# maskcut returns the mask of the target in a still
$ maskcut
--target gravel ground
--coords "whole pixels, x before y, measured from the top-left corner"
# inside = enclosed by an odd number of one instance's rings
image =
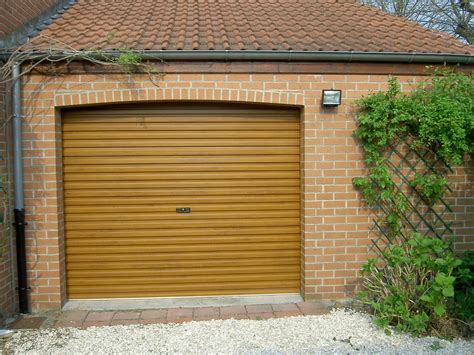
[[[388,336],[372,325],[368,315],[346,310],[336,310],[327,315],[321,316],[293,317],[264,320],[223,320],[192,322],[180,324],[165,324],[93,327],[84,330],[71,328],[38,330],[17,332],[6,343],[5,353],[26,354],[121,354],[166,353],[231,354],[278,354],[329,353],[347,354],[355,353],[406,354],[423,353],[474,354],[474,343],[460,340],[450,342],[431,337],[423,338],[413,338],[407,335],[397,335]]]

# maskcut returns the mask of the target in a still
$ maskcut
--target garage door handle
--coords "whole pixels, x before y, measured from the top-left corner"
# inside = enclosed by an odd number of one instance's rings
[[[191,208],[187,207],[178,207],[177,209],[176,207],[176,212],[179,213],[189,213],[191,212]]]

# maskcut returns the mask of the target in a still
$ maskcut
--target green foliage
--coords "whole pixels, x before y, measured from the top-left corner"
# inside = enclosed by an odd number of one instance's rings
[[[451,311],[454,316],[465,322],[472,324],[474,323],[474,250],[470,250],[465,252],[460,258],[462,261],[462,267],[458,268],[455,273],[456,281],[454,286],[455,294],[455,301],[452,307]]]
[[[395,142],[397,138],[407,132],[407,125],[399,123],[407,120],[401,108],[405,97],[400,95],[400,86],[394,78],[389,78],[389,88],[387,92],[376,92],[362,99],[358,103],[360,110],[358,117],[358,128],[354,133],[362,142],[365,154],[365,160],[368,170],[367,176],[353,178],[353,184],[362,191],[364,197],[370,206],[381,206],[388,211],[383,222],[388,229],[390,233],[397,233],[399,229],[399,223],[407,208],[407,202],[403,195],[398,191],[393,180],[393,174],[387,165],[384,154],[387,150],[390,143]]]
[[[130,49],[124,49],[122,50],[121,50],[119,55],[114,60],[116,63],[123,67],[125,71],[131,74],[133,71],[135,69],[142,63],[143,59],[142,55],[138,52]]]
[[[390,142],[394,141],[395,137],[407,131],[408,126],[404,123],[411,119],[404,111],[406,97],[400,95],[400,87],[396,79],[392,77],[389,80],[389,88],[387,92],[377,92],[365,97],[358,101],[358,105],[361,110],[358,116],[358,128],[355,133],[357,137],[362,140],[366,154],[366,162],[370,165],[376,164],[380,159],[380,155]]]
[[[472,254],[461,259],[455,257],[449,244],[440,239],[421,235],[409,219],[417,215],[410,200],[416,194],[427,206],[428,210],[442,199],[444,192],[448,189],[445,169],[439,168],[435,163],[440,161],[448,164],[461,164],[465,155],[474,152],[474,72],[469,75],[452,71],[445,71],[441,73],[436,72],[428,81],[421,83],[411,92],[402,94],[400,86],[395,78],[390,78],[387,92],[374,92],[359,100],[358,127],[354,133],[361,141],[364,150],[367,175],[354,178],[353,183],[361,192],[368,205],[378,212],[377,227],[387,245],[378,245],[378,257],[367,261],[362,269],[365,290],[360,295],[372,308],[376,316],[376,323],[385,328],[391,324],[399,331],[406,331],[416,335],[431,333],[450,337],[456,328],[452,323],[454,318],[459,318],[467,322],[472,322],[474,295],[473,281]],[[434,163],[424,173],[414,170],[414,175],[410,178],[399,180],[401,173],[389,159],[393,146],[401,147],[405,146],[420,157],[431,157],[424,164]],[[435,233],[436,227],[426,217],[427,229]]]
[[[389,88],[387,92],[376,92],[358,101],[358,105],[361,111],[358,117],[358,128],[354,134],[362,140],[366,154],[366,161],[368,165],[376,164],[380,159],[380,155],[386,148],[388,144],[393,142],[399,137],[408,134],[414,138],[413,145],[425,149],[431,149],[441,156],[448,163],[460,164],[465,153],[474,153],[474,71],[469,75],[451,71],[444,71],[441,76],[437,71],[430,81],[420,83],[416,89],[408,94],[402,95],[400,91],[400,86],[395,78],[389,78]]]
[[[447,185],[447,181],[445,177],[435,174],[429,174],[423,175],[416,172],[410,184],[430,205],[434,202],[439,200],[442,196],[444,192]]]
[[[414,144],[431,148],[448,163],[461,164],[465,153],[474,153],[474,72],[469,75],[445,71],[442,76],[435,74],[430,82],[422,83],[408,98],[407,113],[413,117],[415,122],[413,126],[415,139]]]
[[[397,188],[393,180],[394,174],[387,162],[386,154],[390,144],[397,144],[402,139],[410,141],[412,149],[422,151],[432,151],[449,164],[460,164],[465,153],[474,153],[474,71],[469,75],[451,71],[444,71],[441,76],[437,71],[429,82],[420,83],[414,91],[406,94],[401,93],[400,86],[395,78],[390,78],[388,92],[375,92],[359,100],[358,127],[354,133],[361,141],[365,154],[365,162],[368,169],[367,176],[353,178],[353,184],[361,190],[369,206],[382,206],[387,212],[386,227],[394,233],[400,231],[402,218],[407,208],[407,199]],[[447,183],[444,177],[436,174],[428,175],[417,174],[410,183],[430,205],[436,203],[442,196]]]
[[[462,264],[462,260],[454,255],[449,244],[440,239],[424,236],[418,233],[413,233],[404,244],[396,245],[388,245],[378,258],[369,259],[362,268],[365,291],[360,294],[360,298],[372,307],[376,318],[375,323],[384,328],[390,325],[399,331],[409,332],[414,335],[420,335],[432,332],[439,335],[452,335],[446,333],[445,325],[448,319],[448,309],[456,296],[454,286]]]

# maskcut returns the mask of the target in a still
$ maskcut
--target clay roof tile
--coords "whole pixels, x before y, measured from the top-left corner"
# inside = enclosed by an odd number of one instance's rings
[[[77,0],[71,7],[41,31],[33,40],[48,47],[52,41],[66,44],[80,50],[95,48],[129,48],[141,50],[162,50],[167,49],[190,50],[221,50],[328,51],[412,52],[474,54],[474,47],[465,44],[444,33],[428,30],[420,25],[359,4],[352,0],[164,0],[157,1],[143,0]]]

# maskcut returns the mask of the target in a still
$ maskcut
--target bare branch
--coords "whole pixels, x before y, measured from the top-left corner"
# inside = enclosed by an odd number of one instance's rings
[[[45,63],[58,63],[62,62],[67,64],[76,59],[80,59],[101,66],[113,66],[121,69],[125,72],[140,72],[148,74],[153,83],[157,86],[157,79],[161,74],[157,72],[149,62],[143,63],[139,54],[129,49],[124,49],[118,52],[118,59],[107,56],[102,50],[78,50],[64,42],[40,34],[32,40],[12,50],[10,55],[4,64],[0,66],[0,84],[4,84],[12,81],[12,68],[15,63],[24,63],[20,76],[24,76]],[[134,55],[131,59],[131,62],[127,62],[127,54]],[[120,60],[123,53],[123,60]]]
[[[399,16],[405,17],[410,20],[417,22],[428,28],[443,31],[471,44],[474,44],[474,5],[472,0],[358,0],[363,4],[371,6],[393,14]]]

